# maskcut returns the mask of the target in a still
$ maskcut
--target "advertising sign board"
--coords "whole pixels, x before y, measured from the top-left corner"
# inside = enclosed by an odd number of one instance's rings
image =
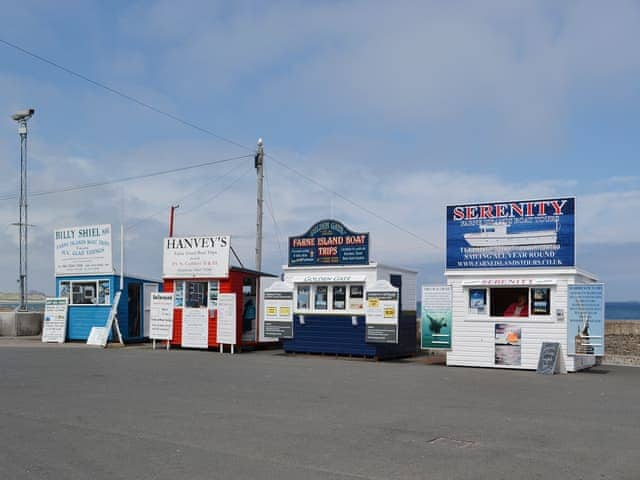
[[[42,334],[42,343],[50,342],[65,343],[66,334],[68,307],[68,297],[62,297],[60,298],[46,298],[45,303],[44,320]]]
[[[112,246],[111,225],[101,224],[60,229],[54,230],[54,252],[55,276],[74,275],[113,274],[112,255]]]
[[[495,365],[514,366],[521,366],[521,326],[512,324],[495,323]]]
[[[375,283],[366,293],[365,324],[366,322],[366,342],[371,343],[398,343],[399,290],[386,281],[382,280]]]
[[[446,207],[447,223],[447,238],[446,261],[447,269],[522,268],[566,267],[575,265],[575,198],[555,198],[533,200],[455,205]]]
[[[264,336],[268,338],[293,338],[293,291],[291,287],[283,282],[278,282],[265,290],[263,299],[264,319]]]
[[[592,284],[577,284],[568,286],[567,337],[567,349],[569,355],[585,355],[604,356],[604,284],[600,283]]]
[[[209,331],[208,310],[205,306],[200,308],[184,308],[182,318],[182,337],[181,346],[188,348],[200,348],[204,349],[208,348],[208,329]]]
[[[149,338],[156,340],[171,340],[173,335],[173,311],[174,297],[173,293],[168,293],[152,292],[150,299],[150,323]]]
[[[369,263],[369,233],[357,233],[350,230],[337,220],[324,220],[315,224],[303,235],[289,238],[289,266],[332,265],[365,265]]]
[[[236,332],[237,328],[236,313],[236,293],[228,293],[226,294],[219,294],[218,299],[217,335],[217,340],[219,344],[236,345]]]
[[[219,235],[186,237],[170,237],[164,239],[163,266],[163,278],[228,278],[230,254],[230,236]]]
[[[452,292],[450,286],[422,286],[422,292],[421,333],[421,349],[451,349],[452,316]]]

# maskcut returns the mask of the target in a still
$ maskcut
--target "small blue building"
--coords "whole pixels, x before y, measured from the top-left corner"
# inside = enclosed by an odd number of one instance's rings
[[[56,276],[56,296],[69,298],[67,329],[67,340],[79,340],[86,341],[89,336],[92,327],[105,327],[116,293],[120,288],[121,276],[114,274],[101,275],[61,276]],[[160,291],[161,282],[129,276],[123,276],[123,288],[117,310],[117,320],[124,342],[129,343],[142,341],[148,337],[149,331],[150,297],[152,292]]]

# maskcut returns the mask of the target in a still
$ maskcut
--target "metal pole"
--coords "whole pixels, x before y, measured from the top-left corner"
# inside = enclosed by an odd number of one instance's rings
[[[11,117],[14,121],[18,122],[18,132],[20,136],[20,182],[19,205],[19,245],[19,291],[20,299],[18,309],[20,311],[28,311],[28,300],[27,296],[28,292],[27,277],[28,266],[27,259],[28,231],[28,215],[27,211],[28,205],[27,197],[28,193],[27,186],[27,122],[33,115],[35,110],[31,108],[14,113]]]
[[[171,207],[170,214],[169,235],[169,237],[173,237],[174,228],[174,224],[175,210],[181,205],[172,205]]]
[[[20,284],[20,300],[19,311],[28,311],[27,298],[28,293],[27,278],[27,249],[28,239],[27,186],[27,123],[25,119],[19,122],[19,132],[21,140],[21,177],[19,207],[20,212],[19,214],[20,258],[19,272]]]
[[[257,143],[257,151],[254,158],[255,162],[255,166],[257,173],[257,213],[256,236],[256,246],[255,265],[256,271],[261,271],[262,265],[262,235],[263,207],[263,183],[264,177],[263,162],[264,158],[263,143],[262,139],[260,138]]]

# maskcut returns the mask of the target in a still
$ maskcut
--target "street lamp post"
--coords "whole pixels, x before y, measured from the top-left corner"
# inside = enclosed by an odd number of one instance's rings
[[[17,112],[12,115],[12,119],[18,123],[18,132],[20,136],[21,147],[20,154],[20,176],[19,213],[19,220],[18,224],[20,233],[19,237],[19,278],[20,300],[18,311],[28,311],[27,298],[27,246],[28,242],[27,185],[27,121],[34,115],[35,109],[28,109]]]

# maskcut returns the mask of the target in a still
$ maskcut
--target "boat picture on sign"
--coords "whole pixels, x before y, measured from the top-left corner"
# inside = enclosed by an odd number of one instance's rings
[[[574,197],[503,202],[494,202],[447,206],[447,247],[446,260],[448,269],[498,268],[560,267],[575,265],[575,228],[574,224],[575,202]]]

